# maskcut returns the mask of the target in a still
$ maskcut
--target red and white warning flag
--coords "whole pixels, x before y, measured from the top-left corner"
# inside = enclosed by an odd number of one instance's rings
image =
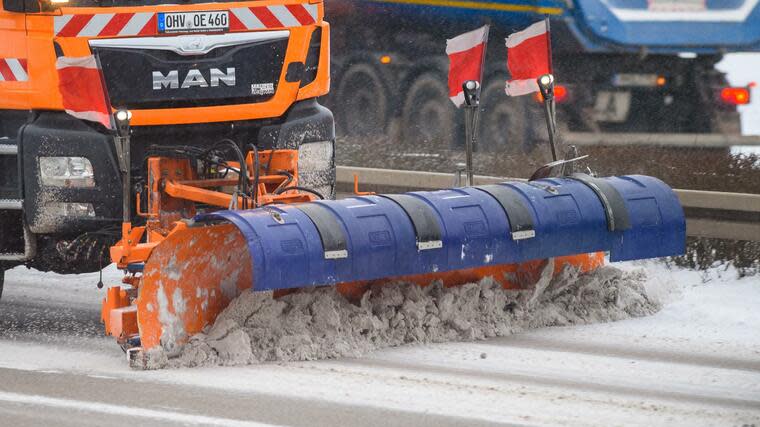
[[[550,32],[548,19],[536,23],[521,31],[512,34],[506,39],[507,53],[507,65],[511,78],[506,84],[506,93],[510,96],[518,96],[540,91],[536,79],[541,75],[552,73]]]
[[[107,101],[101,77],[101,72],[94,55],[80,57],[58,57],[56,64],[59,80],[59,90],[61,94],[64,109],[68,114],[81,119],[101,123],[107,128],[112,128],[111,121],[110,107]]]
[[[488,25],[478,29],[458,36],[452,39],[447,40],[447,45],[446,52],[449,57],[450,62],[449,79],[449,93],[451,101],[459,108],[465,101],[462,85],[469,80],[474,80],[482,83],[485,55],[489,29]]]

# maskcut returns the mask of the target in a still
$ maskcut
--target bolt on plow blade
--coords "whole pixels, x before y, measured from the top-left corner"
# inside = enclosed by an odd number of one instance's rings
[[[683,211],[674,192],[659,180],[644,176],[597,178],[581,175],[530,182],[507,182],[494,185],[392,195],[364,196],[341,200],[289,205],[274,205],[253,210],[217,212],[198,217],[194,226],[171,235],[156,248],[146,264],[138,298],[138,321],[142,345],[145,350],[160,345],[170,352],[213,321],[234,297],[245,289],[280,291],[315,286],[334,285],[349,298],[358,298],[369,286],[399,280],[425,285],[440,279],[447,287],[492,277],[506,287],[525,287],[535,283],[547,258],[555,258],[555,273],[568,264],[587,272],[602,265],[605,251],[613,262],[683,254],[685,247],[685,223]]]

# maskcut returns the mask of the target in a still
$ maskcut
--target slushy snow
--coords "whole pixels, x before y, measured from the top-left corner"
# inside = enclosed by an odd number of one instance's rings
[[[608,265],[588,275],[583,275],[570,268],[552,280],[553,263],[549,263],[537,284],[531,290],[505,290],[490,278],[456,287],[445,288],[439,282],[423,288],[409,283],[396,283],[373,287],[357,305],[347,300],[332,287],[312,288],[275,299],[270,292],[244,292],[218,317],[216,323],[204,333],[196,335],[176,354],[169,355],[162,350],[153,350],[147,353],[147,368],[186,367],[253,364],[274,361],[305,361],[360,356],[377,349],[410,344],[481,340],[535,328],[605,322],[649,315],[661,308],[659,302],[647,294],[644,284],[646,278],[643,271],[624,272]]]

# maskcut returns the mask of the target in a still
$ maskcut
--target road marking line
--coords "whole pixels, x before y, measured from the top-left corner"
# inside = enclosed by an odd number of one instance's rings
[[[148,409],[144,408],[75,400],[48,397],[39,395],[32,395],[4,392],[0,392],[0,401],[58,408],[80,410],[115,415],[154,419],[196,425],[204,425],[244,427],[279,427],[274,425],[230,419],[178,413],[174,412]]]

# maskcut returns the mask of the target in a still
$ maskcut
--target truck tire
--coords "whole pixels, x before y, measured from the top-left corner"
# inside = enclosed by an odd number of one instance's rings
[[[335,96],[337,100],[333,106],[335,112],[338,130],[342,135],[351,136],[378,136],[383,135],[389,119],[388,108],[388,91],[376,69],[372,65],[365,63],[357,63],[349,66],[341,77]]]
[[[0,299],[2,299],[3,290],[4,286],[4,281],[5,267],[1,266],[0,267]]]
[[[434,73],[423,73],[414,80],[406,94],[402,110],[402,127],[403,143],[417,147],[421,145],[428,146],[433,146],[439,149],[450,149],[454,147],[457,135],[458,121],[457,109],[449,100],[449,92],[445,78]]]
[[[505,88],[506,76],[498,76],[490,79],[482,91],[481,100],[479,139],[479,147],[481,151],[495,151],[513,153],[518,153],[524,151],[528,132],[528,124],[526,97],[509,97],[505,95]]]

